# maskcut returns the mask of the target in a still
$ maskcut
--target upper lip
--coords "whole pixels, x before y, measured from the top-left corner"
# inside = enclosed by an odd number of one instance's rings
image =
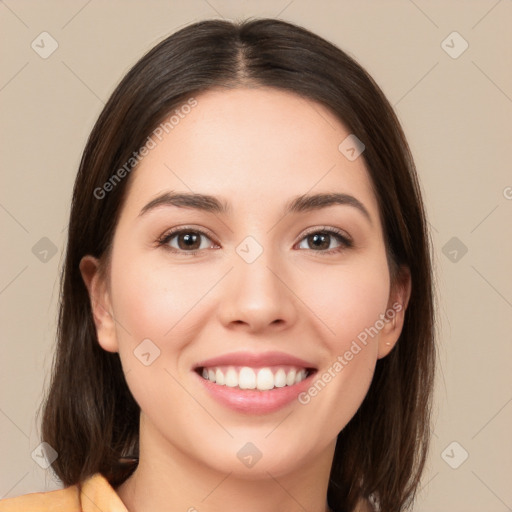
[[[206,360],[197,363],[194,368],[196,370],[199,368],[221,366],[236,366],[259,367],[263,367],[283,365],[295,366],[308,369],[316,369],[313,364],[303,359],[281,352],[273,351],[271,352],[258,353],[240,352],[235,352],[226,354]]]

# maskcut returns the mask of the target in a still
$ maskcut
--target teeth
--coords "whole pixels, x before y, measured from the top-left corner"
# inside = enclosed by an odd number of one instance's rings
[[[258,390],[271,390],[274,386],[274,377],[272,371],[268,368],[263,368],[258,371],[257,378],[257,384],[256,386]]]
[[[295,383],[296,371],[294,370],[289,371],[286,378],[286,384],[289,386],[293,385]]]
[[[276,373],[274,377],[274,383],[275,387],[284,387],[286,384],[286,374],[283,369],[279,369]]]
[[[271,368],[267,367],[258,369],[247,367],[236,368],[232,367],[214,368],[202,368],[202,374],[203,378],[219,385],[225,385],[229,387],[237,387],[240,389],[255,389],[263,391],[289,386],[299,383],[307,377],[307,369],[302,369],[289,367],[285,368],[281,367],[277,369],[274,374]]]
[[[224,385],[225,383],[224,375],[222,371],[219,369],[216,370],[215,378],[215,382],[220,385]]]
[[[227,372],[225,378],[225,385],[229,387],[234,387],[238,386],[238,377],[237,373],[234,368],[230,368]]]
[[[238,378],[238,386],[242,389],[255,389],[257,384],[255,371],[251,368],[247,367],[243,367],[240,371]]]

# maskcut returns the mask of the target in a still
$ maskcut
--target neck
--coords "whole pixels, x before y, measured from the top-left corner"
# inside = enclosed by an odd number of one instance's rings
[[[271,471],[260,471],[251,479],[237,475],[236,471],[221,473],[208,465],[207,461],[200,461],[183,452],[162,438],[147,421],[142,421],[140,435],[140,452],[139,465],[133,474],[116,490],[129,512],[165,512],[179,510],[190,512],[227,512],[243,510],[247,512],[302,512],[306,510],[313,512],[325,512],[329,510],[326,504],[327,489],[335,442],[331,443],[325,451],[302,465],[298,465],[285,474],[273,475]]]

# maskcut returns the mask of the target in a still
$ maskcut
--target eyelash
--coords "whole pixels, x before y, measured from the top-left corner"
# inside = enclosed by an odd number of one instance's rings
[[[332,236],[341,244],[337,247],[332,249],[326,250],[322,250],[316,251],[312,249],[308,249],[311,251],[317,253],[322,256],[325,256],[341,252],[345,250],[353,247],[353,241],[342,231],[336,228],[325,226],[321,228],[313,228],[307,231],[303,235],[299,242],[301,242],[309,236],[315,234],[326,234]]]
[[[204,231],[200,229],[189,227],[183,227],[175,228],[167,232],[160,238],[157,241],[158,246],[163,246],[167,250],[173,253],[178,254],[182,254],[188,256],[196,256],[203,250],[199,249],[190,251],[178,250],[169,246],[168,244],[172,238],[173,238],[177,235],[185,233],[190,233],[199,234],[208,238],[211,240],[212,236]]]
[[[299,241],[298,244],[309,236],[315,234],[325,234],[333,236],[340,244],[339,246],[333,249],[316,251],[312,249],[307,249],[309,250],[323,256],[334,254],[353,247],[353,243],[351,239],[346,236],[344,232],[336,228],[328,227],[321,228],[315,228],[305,233]],[[201,229],[195,228],[189,228],[185,226],[173,229],[167,232],[163,235],[157,241],[158,246],[162,246],[166,249],[176,254],[182,254],[188,256],[196,256],[205,249],[199,249],[188,251],[182,250],[178,250],[169,246],[168,243],[177,235],[185,233],[192,233],[204,236],[213,241],[211,235]]]

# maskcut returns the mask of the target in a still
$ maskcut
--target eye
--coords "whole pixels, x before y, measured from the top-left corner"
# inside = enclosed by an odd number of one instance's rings
[[[214,248],[215,244],[207,234],[201,230],[189,228],[179,228],[166,233],[158,240],[158,244],[170,249],[173,252],[180,252],[195,255],[198,251],[210,248]]]
[[[307,249],[326,254],[336,253],[353,246],[352,240],[340,230],[333,228],[326,228],[317,229],[309,232],[299,243],[299,249]]]

